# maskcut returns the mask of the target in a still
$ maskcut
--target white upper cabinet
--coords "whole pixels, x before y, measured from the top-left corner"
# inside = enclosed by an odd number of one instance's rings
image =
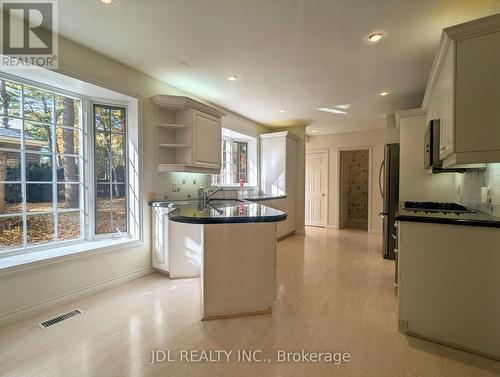
[[[479,163],[500,162],[500,112],[497,107],[500,102],[500,14],[453,27],[444,30],[439,48],[435,58],[422,106],[427,113],[427,120],[440,119],[440,158],[443,162],[443,167],[473,166]]]
[[[158,172],[192,172],[212,174],[219,174],[221,165],[221,118],[223,114],[218,110],[188,97],[161,95],[152,98],[156,106],[156,163]]]
[[[193,153],[193,161],[195,165],[217,169],[220,173],[221,159],[221,122],[220,118],[215,117],[197,110],[193,110],[193,126],[194,136],[193,140],[194,144]]]
[[[297,156],[296,147],[298,137],[288,132],[274,132],[260,135],[261,190],[265,195],[276,196],[286,195],[287,198],[261,202],[263,205],[278,209],[286,212],[288,216],[286,220],[277,224],[277,237],[280,238],[295,231],[296,176],[297,164]]]

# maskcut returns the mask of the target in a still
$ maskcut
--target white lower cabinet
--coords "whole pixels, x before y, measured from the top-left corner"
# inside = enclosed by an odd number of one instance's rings
[[[275,199],[263,201],[260,201],[259,204],[282,211],[287,213],[287,219],[283,221],[277,223],[276,230],[277,238],[283,238],[295,232],[295,206],[290,204],[290,198],[281,198],[279,199]]]
[[[155,207],[152,212],[153,228],[153,244],[152,267],[163,272],[168,273],[170,278],[192,278],[200,276],[200,267],[201,263],[203,228],[201,224],[189,224],[176,222],[168,220],[168,213],[171,209],[160,207]]]
[[[168,208],[157,207],[152,209],[152,235],[153,245],[152,266],[156,269],[165,272],[169,272],[168,238]]]
[[[398,258],[398,286],[399,326],[403,332],[463,349],[500,360],[500,275],[498,271],[500,264],[500,229],[475,226],[455,225],[399,221]]]

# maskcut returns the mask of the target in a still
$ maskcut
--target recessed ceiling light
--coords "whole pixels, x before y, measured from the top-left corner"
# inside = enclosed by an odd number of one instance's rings
[[[349,104],[341,104],[343,105],[338,105],[334,107],[337,108],[344,109],[344,110],[349,108],[352,106]]]
[[[381,33],[375,33],[368,36],[368,41],[374,43],[379,41],[383,38],[383,34]]]
[[[102,3],[107,4],[111,4],[115,2],[115,0],[101,0]]]
[[[233,74],[234,75],[230,75],[225,78],[230,81],[234,81],[237,80],[238,77],[237,76]]]
[[[382,96],[386,96],[390,93],[387,91],[382,91],[384,92],[380,92],[379,95]]]
[[[346,114],[347,112],[333,108],[323,107],[322,108],[318,108],[317,110],[325,112],[327,112],[339,114]]]
[[[284,113],[287,111],[284,109],[280,109],[279,111],[280,113]]]

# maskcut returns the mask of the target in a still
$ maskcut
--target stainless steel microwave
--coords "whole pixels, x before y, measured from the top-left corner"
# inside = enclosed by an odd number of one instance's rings
[[[442,168],[442,162],[440,159],[440,119],[435,119],[430,121],[429,122],[425,133],[424,142],[424,168],[427,170],[431,170],[433,174],[446,173],[464,173],[466,170],[463,168]]]
[[[425,134],[424,143],[424,169],[438,169],[442,167],[442,165],[439,154],[440,138],[440,120],[437,119],[429,121]]]

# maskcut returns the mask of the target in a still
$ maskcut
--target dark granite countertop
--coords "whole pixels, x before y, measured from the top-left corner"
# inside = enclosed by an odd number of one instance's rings
[[[431,223],[459,225],[489,227],[496,227],[500,228],[500,218],[490,215],[486,213],[474,210],[475,212],[455,214],[457,213],[427,212],[417,212],[405,209],[401,205],[396,215],[396,221],[403,221]]]
[[[278,210],[245,200],[214,199],[205,204],[196,200],[186,201],[155,201],[148,203],[153,207],[159,207],[170,208],[171,210],[168,214],[170,220],[178,222],[198,224],[242,223],[277,222],[285,220],[288,217],[286,213]]]
[[[286,194],[281,195],[263,194],[250,194],[245,196],[244,195],[244,199],[250,201],[261,201],[272,200],[288,198]]]

